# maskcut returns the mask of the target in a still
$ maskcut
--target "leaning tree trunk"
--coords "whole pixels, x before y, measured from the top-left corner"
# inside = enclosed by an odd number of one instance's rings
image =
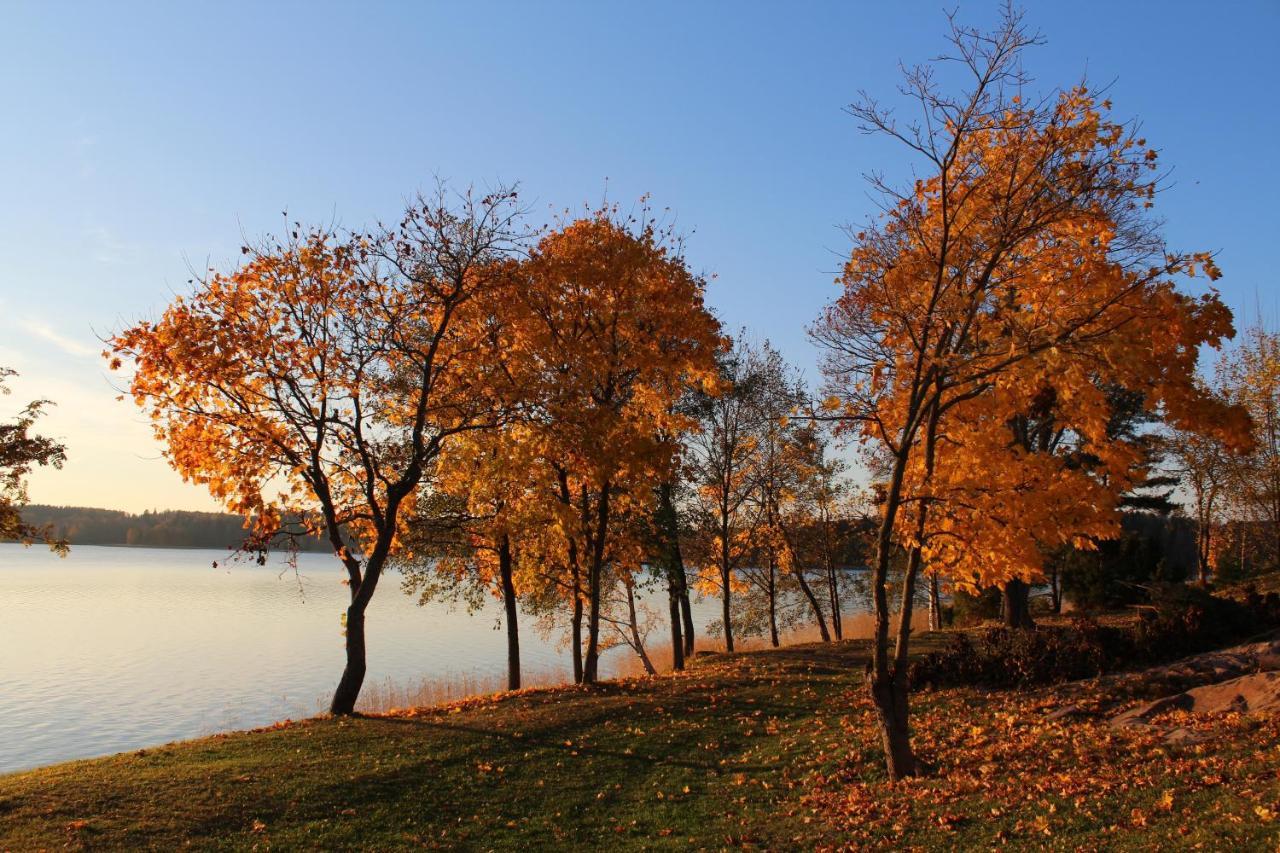
[[[345,638],[346,664],[331,702],[330,713],[336,716],[348,716],[353,714],[366,672],[365,619],[365,606],[358,601],[352,601],[346,612]]]
[[[501,538],[498,551],[499,567],[505,611],[508,658],[508,690],[518,690],[521,686],[521,674],[517,602],[513,579],[513,561],[509,537],[504,534]]]
[[[813,611],[819,629],[822,642],[830,642],[831,638],[825,619],[817,599],[809,584],[804,577],[803,570],[797,565],[793,564],[793,571],[801,588]]]
[[[1004,586],[1002,592],[1003,600],[1004,622],[1006,627],[1017,629],[1029,629],[1035,627],[1030,610],[1030,586],[1027,582],[1016,578],[1008,581]]]
[[[354,714],[356,705],[366,673],[365,617],[368,604],[376,588],[389,548],[387,542],[379,542],[360,573],[353,562],[348,563],[351,600],[346,612],[345,637],[346,663],[331,703],[330,711],[333,715],[346,716]]]
[[[647,674],[656,675],[656,670],[647,654],[639,628],[634,597],[634,585],[629,576],[625,582],[628,608],[629,626],[632,639],[632,644],[641,660]]]

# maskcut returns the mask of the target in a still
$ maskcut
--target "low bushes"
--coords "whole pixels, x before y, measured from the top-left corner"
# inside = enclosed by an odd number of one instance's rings
[[[1002,688],[1055,683],[1089,677],[1116,670],[1159,663],[1237,643],[1280,625],[1280,598],[1274,592],[1264,597],[1255,593],[1238,600],[1217,597],[1200,588],[1173,584],[1152,589],[1150,604],[1142,609],[1133,627],[1108,627],[1086,618],[1076,618],[1067,625],[1016,631],[1002,627],[955,634],[946,649],[926,655],[912,666],[911,677],[913,688],[974,685]]]

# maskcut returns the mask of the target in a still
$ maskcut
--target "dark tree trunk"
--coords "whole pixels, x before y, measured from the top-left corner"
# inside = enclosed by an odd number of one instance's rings
[[[942,629],[942,611],[939,580],[936,574],[930,574],[928,580],[928,594],[930,631],[938,631]]]
[[[505,534],[501,537],[498,550],[500,574],[505,612],[508,659],[508,690],[518,690],[521,686],[521,673],[518,622],[518,614],[516,594],[513,581],[513,563],[509,537]]]
[[[780,646],[780,641],[776,618],[776,604],[775,567],[772,557],[769,563],[769,569],[767,589],[769,621],[772,646],[776,648]]]
[[[602,487],[597,507],[594,536],[591,540],[592,550],[588,578],[589,613],[588,620],[588,639],[583,678],[584,683],[595,683],[598,679],[599,641],[603,571],[606,540],[609,521],[609,506],[610,484],[606,481]]]
[[[348,716],[353,714],[366,672],[366,656],[364,622],[364,604],[354,600],[347,609],[345,632],[346,663],[331,703],[330,713],[337,716]]]
[[[575,592],[571,629],[572,639],[571,643],[574,680],[577,685],[583,683],[584,671],[582,652],[582,632],[583,608],[581,596]]]
[[[793,570],[799,584],[812,609],[819,628],[821,640],[825,642],[830,642],[831,638],[825,619],[817,599],[810,586],[804,577],[802,568],[795,565]]]
[[[659,522],[661,542],[661,556],[667,574],[672,638],[673,671],[684,670],[686,657],[692,653],[692,628],[691,617],[686,624],[682,611],[687,609],[687,584],[679,538],[679,520],[674,501],[674,486],[670,481],[661,483],[658,490],[659,504]]]
[[[684,643],[682,635],[682,625],[680,609],[680,600],[677,586],[674,576],[669,576],[669,613],[672,636],[672,666],[674,671],[682,671],[684,667]]]
[[[901,503],[907,456],[903,453],[896,456],[886,495],[877,538],[876,560],[873,568],[872,589],[875,630],[872,661],[868,669],[868,689],[877,714],[889,776],[894,781],[917,774],[918,767],[910,742],[909,711],[909,689],[907,663],[916,577],[922,559],[919,547],[911,550],[904,575],[902,596],[894,655],[891,662],[888,651],[889,613],[886,584],[893,546],[893,529]],[[935,402],[928,410],[924,439],[926,476],[932,473],[938,422],[940,414]],[[927,517],[927,505],[921,503],[916,520],[916,542],[923,540]]]
[[[837,640],[843,640],[842,625],[842,619],[838,578],[834,563],[827,559],[827,570],[828,592],[831,611],[832,629]]]
[[[594,566],[589,569],[588,590],[587,644],[583,669],[583,684],[594,684],[598,677],[599,637],[601,595],[599,571]]]
[[[734,652],[734,642],[731,618],[731,591],[730,586],[731,572],[727,534],[727,530],[722,524],[721,566],[722,598],[723,607],[722,611],[723,629],[725,641],[726,651],[730,653]]]
[[[876,712],[889,774],[892,780],[899,780],[916,774],[916,761],[910,745],[910,732],[908,714],[908,694],[905,675],[886,679],[876,678],[873,673],[870,679],[870,692]]]
[[[1030,585],[1019,579],[1012,579],[1005,584],[1002,590],[1003,598],[1004,623],[1007,627],[1017,629],[1029,629],[1035,627],[1030,610]]]

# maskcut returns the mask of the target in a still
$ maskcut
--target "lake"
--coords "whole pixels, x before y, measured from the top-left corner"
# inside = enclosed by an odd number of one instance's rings
[[[0,545],[0,773],[71,759],[93,757],[323,712],[345,663],[340,619],[348,596],[337,561],[330,555],[299,554],[296,575],[279,557],[275,565],[259,566],[248,561],[225,563],[226,551],[76,546],[65,560],[42,549]],[[442,603],[421,607],[399,590],[399,574],[385,576],[368,609],[368,688],[458,676],[493,680],[505,673],[505,633],[498,629],[499,602],[474,615]],[[542,638],[527,619],[520,624],[523,669],[545,680],[569,671],[568,652],[556,638]],[[697,602],[694,615],[702,628],[717,616],[717,601]],[[664,622],[655,628],[650,642],[663,645],[670,637]],[[609,651],[615,662],[630,649]]]

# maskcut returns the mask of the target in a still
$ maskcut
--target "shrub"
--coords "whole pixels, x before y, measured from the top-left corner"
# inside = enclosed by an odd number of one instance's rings
[[[1132,627],[1108,627],[1086,618],[1075,618],[1069,625],[1020,630],[1000,627],[953,635],[948,648],[926,655],[911,666],[911,682],[914,688],[971,685],[1006,688],[1076,680],[1134,666],[1159,663],[1237,643],[1280,625],[1280,596],[1246,595],[1244,602],[1217,597],[1200,588],[1173,584],[1152,588],[1151,601]]]

